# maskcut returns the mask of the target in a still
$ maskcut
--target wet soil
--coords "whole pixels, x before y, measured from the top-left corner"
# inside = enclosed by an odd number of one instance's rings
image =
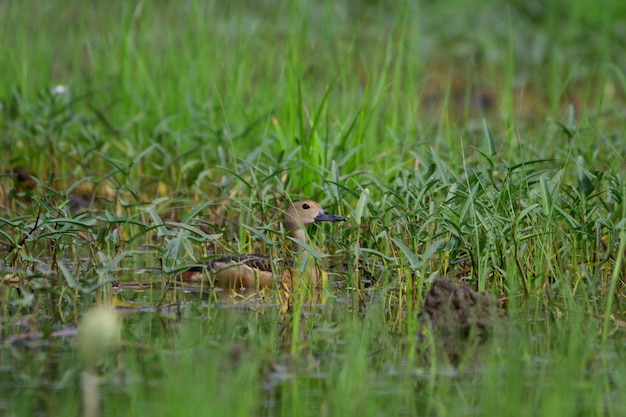
[[[487,340],[494,327],[499,316],[496,299],[487,293],[480,293],[463,284],[457,284],[445,277],[435,279],[427,295],[423,309],[420,315],[422,319],[427,322],[432,330],[438,348],[443,348],[452,364],[458,364],[463,357],[469,353],[468,349],[472,349]]]

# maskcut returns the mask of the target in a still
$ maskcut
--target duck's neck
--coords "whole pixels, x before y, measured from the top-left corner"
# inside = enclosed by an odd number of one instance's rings
[[[306,234],[303,228],[296,228],[291,230],[290,234],[292,238],[297,239],[293,243],[293,247],[294,251],[299,253],[301,257],[304,251],[304,255],[306,255],[306,249],[299,243],[307,243],[307,239]]]
[[[307,243],[306,231],[302,228],[295,228],[290,233],[291,237],[295,239],[293,243],[293,249],[297,253],[299,268],[302,274],[301,276],[302,280],[301,282],[316,285],[318,285],[319,281],[318,279],[319,273],[318,268],[313,257],[309,256],[308,250],[300,243]]]

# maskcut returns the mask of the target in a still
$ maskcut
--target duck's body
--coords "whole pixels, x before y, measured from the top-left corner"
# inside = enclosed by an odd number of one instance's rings
[[[293,288],[294,279],[299,275],[314,286],[319,286],[323,273],[312,261],[309,268],[294,268],[297,261],[290,259],[273,259],[264,255],[251,254],[231,255],[212,260],[206,266],[190,268],[182,277],[193,280],[201,279],[208,273],[211,285],[218,287],[238,290],[243,289],[259,290],[266,287],[270,287],[278,281],[289,288]],[[301,247],[300,243],[307,243],[306,234],[304,229],[307,225],[318,222],[330,222],[345,221],[344,217],[325,212],[317,202],[310,200],[298,200],[291,203],[287,209],[284,223],[285,229],[289,231],[299,253],[299,261],[309,264],[307,251]]]
[[[273,259],[267,256],[258,254],[246,254],[242,255],[235,255],[225,256],[212,260],[205,266],[192,268],[188,271],[196,274],[196,278],[203,279],[202,275],[197,275],[198,272],[205,272],[209,274],[212,279],[211,284],[217,287],[235,289],[259,289],[272,286],[278,277],[282,281],[290,278],[292,262],[287,261],[283,259]]]

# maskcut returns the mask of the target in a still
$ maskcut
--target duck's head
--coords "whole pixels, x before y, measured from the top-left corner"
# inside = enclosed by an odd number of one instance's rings
[[[346,221],[345,217],[328,213],[316,202],[312,200],[297,200],[292,202],[286,211],[286,228],[290,230],[295,230],[300,229],[307,225],[317,222],[331,222]]]

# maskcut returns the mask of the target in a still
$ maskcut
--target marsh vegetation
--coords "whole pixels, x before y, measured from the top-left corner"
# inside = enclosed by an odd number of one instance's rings
[[[625,230],[626,4],[622,0],[561,2],[495,1],[384,2],[375,0],[228,2],[206,1],[21,2],[0,3],[0,147],[0,414],[10,416],[81,414],[81,373],[87,365],[76,344],[80,319],[96,305],[114,305],[121,324],[118,344],[89,366],[99,379],[100,415],[358,416],[616,416],[625,415]],[[348,220],[309,229],[310,254],[328,272],[329,286],[321,303],[296,295],[285,301],[276,290],[244,298],[182,281],[181,272],[221,254],[261,253],[277,257],[289,252],[290,241],[281,224],[287,202],[306,196]],[[441,276],[466,289],[458,299],[492,300],[497,319],[485,329],[468,326],[453,355],[423,314],[428,292]]]

